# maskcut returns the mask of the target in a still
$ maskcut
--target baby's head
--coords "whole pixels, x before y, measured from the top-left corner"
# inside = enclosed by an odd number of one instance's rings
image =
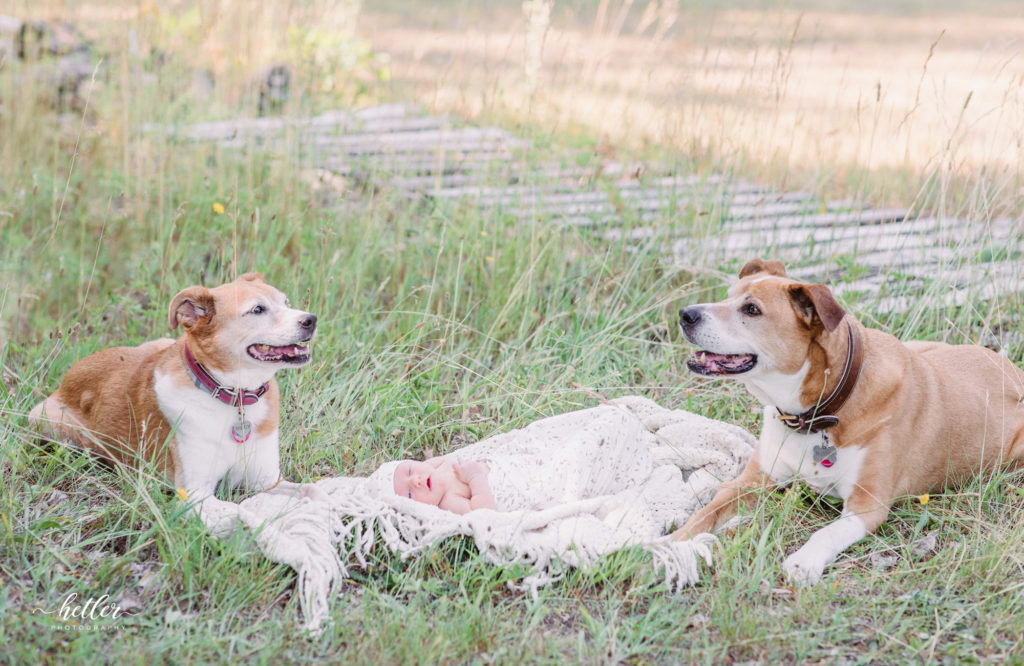
[[[425,462],[409,460],[402,461],[395,469],[393,479],[393,487],[396,494],[424,503],[438,506],[455,481],[454,474],[451,463],[435,459],[430,462]]]

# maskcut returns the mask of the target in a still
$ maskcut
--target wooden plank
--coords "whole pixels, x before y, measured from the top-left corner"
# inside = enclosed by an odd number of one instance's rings
[[[877,251],[858,256],[853,261],[857,269],[870,271],[872,275],[882,272],[888,273],[895,271],[906,273],[919,270],[921,266],[932,266],[946,264],[956,261],[962,255],[956,250],[946,246],[909,246],[897,249]],[[787,272],[795,279],[804,281],[829,283],[837,281],[841,276],[842,272],[834,260],[827,263],[818,263],[808,266],[800,266],[790,267]]]
[[[624,240],[631,242],[637,243],[650,240],[658,237],[659,233],[656,228],[649,226],[640,226],[625,230],[620,228],[608,230],[602,233],[601,237],[605,240],[611,242],[618,242]]]
[[[968,229],[962,220],[923,218],[918,220],[874,227],[861,227],[837,228],[827,235],[818,230],[804,237],[805,244],[811,237],[824,253],[831,251],[841,243],[852,240],[860,241],[859,250],[873,253],[883,250],[908,251],[917,247],[946,247],[961,255],[983,251],[987,246],[1007,241],[996,234],[983,233],[979,234],[977,229]],[[748,246],[762,246],[767,243],[775,247],[783,247],[787,245],[784,240],[800,239],[799,233],[791,229],[792,237],[784,239],[776,235],[766,238],[753,238]],[[802,244],[790,242],[789,246]]]
[[[778,216],[800,212],[818,210],[820,206],[819,202],[810,201],[804,193],[795,192],[788,195],[757,191],[744,194],[727,191],[712,197],[705,196],[699,197],[690,192],[646,190],[636,190],[632,192],[622,192],[620,198],[624,204],[635,210],[660,210],[673,205],[677,208],[699,205],[703,208],[734,210],[738,208],[757,209],[761,214]]]
[[[595,193],[596,186],[581,183],[563,182],[552,184],[550,180],[559,180],[591,175],[590,171],[577,168],[565,169],[556,165],[548,167],[541,175],[545,181],[540,183],[508,186],[451,188],[430,194],[441,198],[474,197],[490,202],[500,200],[505,203],[512,202],[521,197],[542,195],[549,192],[560,193],[574,193],[585,198]],[[609,191],[616,191],[626,197],[633,196],[636,190],[668,191],[672,188],[689,187],[695,185],[682,178],[671,177],[663,179],[653,186],[640,184],[635,181],[617,182],[611,185],[611,190],[599,189],[607,195]],[[751,188],[755,188],[759,191],[765,189],[761,186],[746,185],[737,187],[737,191],[747,191]],[[718,185],[717,181],[708,185]]]
[[[852,238],[829,243],[817,243],[812,254],[820,261],[829,257],[846,256],[856,256],[856,264],[863,267],[880,267],[907,263],[907,259],[919,261],[923,260],[948,259],[959,255],[959,251],[946,245],[936,244],[926,239],[914,241],[910,237],[895,247],[878,247],[879,239],[861,238]],[[790,272],[796,279],[810,279],[810,274],[801,274],[798,269],[793,267],[806,260],[810,243],[789,246],[747,245],[740,247],[729,245],[729,236],[702,242],[691,238],[679,239],[673,243],[672,250],[676,259],[682,263],[691,263],[699,258],[703,264],[734,258],[744,259],[753,256],[770,256],[791,264]],[[869,246],[873,239],[877,247]]]
[[[699,224],[695,225],[694,235],[699,237],[710,232],[726,234],[732,230],[734,224],[738,226],[743,230],[749,228],[758,229],[763,227],[746,225],[744,220],[736,220],[716,218],[716,214],[713,206],[707,203],[709,199],[700,199],[697,203],[706,203],[699,212]],[[645,212],[640,216],[640,221],[646,223],[657,223],[664,220],[664,214],[659,212]],[[757,203],[766,199],[761,195],[756,193],[736,195],[735,200],[741,203],[745,201]],[[826,203],[826,212],[849,212],[850,204],[845,202],[841,203]],[[677,200],[677,206],[689,205],[693,202]],[[766,228],[772,228],[770,222],[774,218],[766,218]],[[816,203],[808,208],[819,210],[820,204]]]
[[[529,206],[503,207],[503,211],[516,216],[557,220],[573,217],[585,216],[595,223],[617,213],[616,208],[610,203],[605,201],[569,203],[559,206]]]
[[[737,221],[729,224],[730,231],[777,229],[792,227],[829,226],[878,224],[898,222],[906,219],[908,214],[906,209],[895,208],[869,209],[861,210],[819,213],[807,215],[788,215],[764,220],[758,219]]]
[[[186,140],[199,142],[210,141],[222,141],[236,139],[240,137],[263,136],[283,131],[287,122],[284,118],[253,118],[202,123],[188,127],[182,136]]]
[[[922,299],[929,303],[935,303],[936,296],[942,307],[960,307],[975,302],[991,301],[1024,290],[1020,277],[1020,265],[1013,261],[992,262],[977,264],[960,264],[962,256],[946,247],[949,251],[944,261],[939,261],[902,265],[896,269],[902,274],[897,285],[902,293],[897,296],[877,297],[872,309],[885,313],[904,312],[922,304]],[[877,295],[885,285],[896,278],[888,271],[881,272],[850,282],[829,281],[834,294],[845,299],[864,300],[854,295],[859,291]]]
[[[624,206],[635,211],[650,210],[659,210],[674,202],[678,206],[686,205],[692,200],[689,192],[679,193],[668,190],[659,191],[650,188],[609,191],[602,189],[590,189],[585,191],[569,186],[514,186],[506,188],[493,189],[475,188],[463,188],[437,193],[439,197],[449,198],[462,197],[475,197],[479,205],[486,207],[495,206],[509,206],[523,208],[548,208],[551,216],[574,214],[572,206],[597,202],[619,202]],[[762,196],[761,191],[745,194],[736,194],[735,197],[745,197],[753,200]],[[732,196],[728,190],[724,196]]]
[[[930,244],[947,243],[957,239],[952,235],[956,230],[956,223],[943,225],[936,217],[871,226],[819,227],[793,227],[752,232],[736,232],[726,228],[724,246],[731,250],[740,250],[754,247],[781,248],[802,246],[811,243],[822,246],[824,252],[834,244],[846,241],[861,241],[861,247],[867,249],[886,247],[896,247],[918,241],[927,234]],[[721,245],[723,240],[717,237],[704,241]]]
[[[371,135],[385,133],[393,133],[414,132],[439,129],[453,126],[450,120],[441,116],[423,116],[419,117],[386,118],[378,120],[360,121],[352,119],[348,122],[340,123],[327,123],[300,127],[302,140],[309,141],[321,136],[350,135]]]
[[[355,146],[340,150],[325,149],[322,145],[306,147],[302,152],[311,156],[346,156],[363,161],[379,160],[385,162],[406,162],[427,161],[444,157],[475,156],[496,161],[512,159],[513,155],[507,147],[499,144],[487,145],[470,145],[406,146],[371,145]]]
[[[660,221],[664,216],[652,214],[651,211],[660,211],[673,205],[680,210],[694,203],[689,196],[639,199],[645,191],[636,191],[632,196],[615,198],[607,192],[568,193],[538,201],[527,201],[526,205],[512,206],[507,209],[511,214],[561,218],[561,223],[573,226],[600,226],[622,222],[621,216],[624,209],[636,214],[639,222]],[[776,214],[791,213],[811,207],[817,209],[817,204],[799,203],[779,203],[759,205],[760,210],[774,210]],[[750,200],[764,200],[763,193],[754,192],[747,195],[737,195],[733,198],[745,197]],[[794,193],[793,199],[799,201],[800,193]],[[589,220],[579,219],[587,216]]]
[[[494,128],[443,128],[401,132],[358,133],[348,134],[318,134],[313,137],[318,145],[348,149],[355,147],[379,145],[385,149],[389,147],[407,147],[421,149],[425,147],[436,147],[440,145],[478,145],[498,145],[520,147],[526,145],[523,141],[502,130]]]
[[[600,218],[584,215],[578,215],[576,216],[565,216],[555,221],[559,226],[574,228],[591,228],[602,225],[617,222],[618,218],[614,216],[607,218]]]
[[[469,171],[484,171],[496,163],[491,155],[461,155],[447,154],[438,156],[429,156],[419,159],[396,159],[396,156],[379,156],[374,159],[359,158],[347,155],[337,155],[317,156],[303,160],[311,166],[322,167],[341,175],[359,175],[370,178],[379,173],[388,178],[380,184],[390,187],[395,175],[432,175],[462,173]]]
[[[520,172],[506,163],[494,163],[493,168],[471,172],[446,174],[395,176],[391,179],[390,184],[417,194],[433,198],[442,199],[444,197],[434,197],[437,192],[452,188],[461,188],[480,187],[484,184],[500,180],[510,181],[520,178]]]
[[[418,113],[417,107],[408,105],[403,103],[391,103],[367,107],[354,111],[352,115],[361,120],[370,120],[394,118],[399,118]]]
[[[193,141],[215,141],[233,139],[243,136],[259,136],[268,137],[278,135],[289,129],[307,130],[311,133],[330,131],[355,130],[362,128],[379,128],[378,131],[426,129],[440,127],[448,120],[443,116],[409,116],[415,110],[407,105],[395,104],[368,108],[352,112],[346,111],[330,111],[310,117],[237,118],[227,120],[198,123],[181,128],[168,127],[157,124],[147,124],[142,127],[144,132],[160,132]]]

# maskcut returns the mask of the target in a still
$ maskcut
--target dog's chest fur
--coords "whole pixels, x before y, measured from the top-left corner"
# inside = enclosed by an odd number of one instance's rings
[[[866,451],[863,447],[849,446],[836,449],[836,460],[830,468],[815,462],[814,450],[816,446],[829,446],[827,431],[805,434],[794,432],[776,418],[778,412],[773,405],[764,408],[764,416],[758,451],[759,462],[762,470],[781,486],[800,479],[817,492],[834,496],[845,500],[853,489],[859,477]]]
[[[279,466],[278,433],[277,428],[261,437],[259,425],[268,417],[270,407],[266,399],[245,407],[245,417],[252,425],[252,431],[246,443],[239,444],[232,438],[231,429],[238,420],[238,409],[225,404],[191,385],[184,385],[170,374],[157,370],[154,374],[153,388],[162,412],[174,431],[180,467],[175,484],[187,488],[213,488],[223,479],[231,486],[267,487],[275,484]]]

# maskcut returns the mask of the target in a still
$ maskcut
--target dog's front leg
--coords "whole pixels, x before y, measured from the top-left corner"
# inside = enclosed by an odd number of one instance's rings
[[[315,485],[310,483],[301,483],[289,481],[281,477],[277,483],[270,487],[263,489],[263,492],[288,495],[294,497],[305,497],[315,501],[329,502],[329,497]]]
[[[194,509],[202,522],[213,536],[220,538],[226,537],[233,533],[241,523],[239,516],[239,505],[217,499],[212,492],[205,493],[201,490],[189,490],[188,494],[190,498],[195,498]]]
[[[800,586],[816,585],[820,580],[824,570],[840,553],[875,530],[884,521],[889,509],[889,505],[878,500],[876,495],[858,486],[845,501],[843,513],[840,518],[814,533],[803,546],[784,561],[783,568],[791,583]]]
[[[279,446],[277,431],[262,441],[260,447],[254,451],[250,458],[246,460],[243,473],[231,477],[231,481],[250,491],[284,495],[299,499],[305,497],[315,501],[327,502],[330,498],[314,484],[293,482],[283,477],[280,469]]]
[[[680,528],[671,535],[674,540],[685,540],[705,532],[711,532],[723,524],[737,512],[738,505],[742,502],[748,504],[753,502],[755,498],[753,490],[772,485],[772,481],[760,468],[757,451],[755,452],[740,475],[735,479],[722,485],[709,504],[697,512]]]
[[[212,468],[202,470],[194,468],[187,469],[179,468],[175,476],[175,486],[180,494],[184,491],[182,498],[192,502],[192,508],[212,535],[219,538],[228,537],[241,523],[239,516],[239,506],[234,503],[221,500],[215,497],[215,490],[219,478]]]

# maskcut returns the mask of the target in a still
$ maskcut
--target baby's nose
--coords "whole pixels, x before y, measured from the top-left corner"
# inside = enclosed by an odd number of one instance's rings
[[[425,486],[425,478],[421,475],[416,475],[412,477],[411,482],[412,486],[417,488]]]

